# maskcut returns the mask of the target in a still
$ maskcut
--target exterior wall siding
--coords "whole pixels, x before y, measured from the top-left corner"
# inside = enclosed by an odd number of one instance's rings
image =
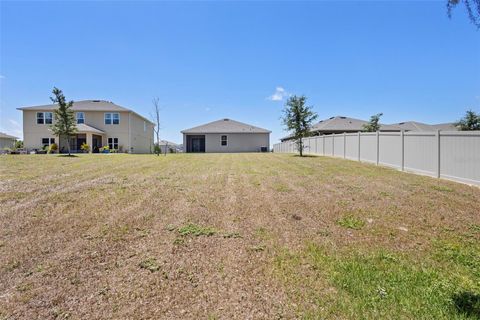
[[[269,140],[269,133],[208,133],[204,134],[200,134],[205,136],[205,152],[210,153],[226,153],[249,152],[261,152],[261,147],[265,147],[269,148],[270,141]],[[227,146],[221,146],[221,136],[225,135],[227,136]],[[184,146],[186,146],[186,136],[195,134],[184,134]]]
[[[437,132],[407,132],[351,133],[336,135],[328,135],[306,138],[305,145],[309,147],[309,153],[345,158],[353,160],[369,162],[391,167],[401,170],[435,177],[448,179],[469,184],[480,185],[480,131],[469,132],[447,131],[439,131]],[[274,152],[285,153],[292,153],[297,152],[294,143],[290,141],[274,144]]]

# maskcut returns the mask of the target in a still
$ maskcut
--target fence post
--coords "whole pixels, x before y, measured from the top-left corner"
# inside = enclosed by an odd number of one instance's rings
[[[345,160],[346,156],[346,134],[344,131],[343,135],[344,141],[343,149],[344,147],[343,153],[343,157]]]
[[[358,133],[358,161],[360,162],[361,157],[360,150],[361,134],[360,130]]]
[[[437,152],[436,156],[437,160],[436,177],[439,178],[440,178],[441,173],[440,160],[440,130],[437,130],[436,133],[436,140]]]
[[[405,163],[405,156],[404,139],[404,130],[402,130],[400,131],[401,143],[401,170],[404,171]]]
[[[379,132],[377,129],[376,134],[376,165],[379,165]]]
[[[323,149],[323,156],[325,156],[325,135],[322,135],[322,139]]]

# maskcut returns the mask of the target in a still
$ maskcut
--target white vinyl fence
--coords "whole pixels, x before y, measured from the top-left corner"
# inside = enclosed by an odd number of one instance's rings
[[[407,171],[471,184],[480,185],[480,131],[470,132],[454,131],[456,132],[439,131],[435,132],[393,132],[353,133],[335,134],[304,138],[305,154],[312,154],[337,157],[353,160],[362,161],[392,167],[402,171]],[[273,148],[274,152],[283,153],[292,153],[297,152],[295,142],[286,142],[274,144]]]

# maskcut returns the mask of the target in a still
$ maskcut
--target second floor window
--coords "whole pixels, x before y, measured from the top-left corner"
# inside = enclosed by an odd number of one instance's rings
[[[77,112],[76,114],[76,118],[77,124],[84,124],[85,122],[85,117],[84,112]]]
[[[53,122],[53,113],[51,112],[37,112],[37,120],[36,118],[37,124],[52,124]]]
[[[118,125],[120,121],[120,114],[118,113],[105,113],[104,123],[107,125],[112,125],[110,124]]]

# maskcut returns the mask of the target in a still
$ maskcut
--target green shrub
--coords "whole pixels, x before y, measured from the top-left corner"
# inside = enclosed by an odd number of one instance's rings
[[[348,215],[343,217],[336,221],[341,226],[349,229],[353,229],[358,230],[364,227],[365,223],[363,220],[350,214]]]
[[[85,142],[83,143],[82,144],[80,148],[84,153],[88,153],[90,150],[90,146],[86,143]]]
[[[187,225],[179,228],[178,231],[182,236],[186,236],[190,235],[197,236],[210,236],[215,234],[216,232],[215,228],[209,227],[205,227],[199,226],[195,224],[189,224]]]

